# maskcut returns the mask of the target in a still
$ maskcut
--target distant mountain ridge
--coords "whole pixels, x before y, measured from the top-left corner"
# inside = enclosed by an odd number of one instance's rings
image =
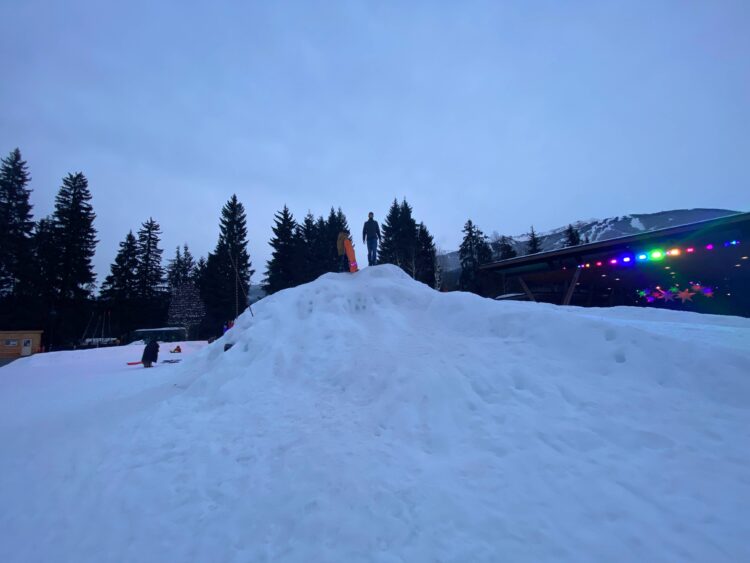
[[[722,209],[682,209],[644,214],[632,214],[608,218],[574,222],[572,223],[579,231],[583,241],[588,237],[589,242],[596,242],[669,227],[702,221],[739,213],[735,211]],[[568,225],[563,226],[543,233],[537,233],[540,238],[542,251],[556,250],[565,246],[565,231]],[[460,269],[459,254],[455,251],[439,255],[439,261],[444,273]],[[513,236],[506,235],[519,256],[526,254],[526,244],[528,240],[528,234]],[[492,239],[499,235],[494,231]]]

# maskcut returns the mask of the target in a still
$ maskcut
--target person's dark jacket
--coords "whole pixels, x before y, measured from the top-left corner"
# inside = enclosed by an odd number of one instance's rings
[[[364,223],[363,232],[363,242],[369,239],[376,239],[380,240],[381,236],[378,222],[373,219],[369,219]]]
[[[144,349],[142,358],[142,362],[146,363],[147,362],[156,363],[158,358],[159,346],[158,342],[156,340],[152,340],[146,345]]]

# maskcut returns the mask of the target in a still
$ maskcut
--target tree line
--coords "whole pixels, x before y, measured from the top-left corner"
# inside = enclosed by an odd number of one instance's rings
[[[491,240],[470,218],[463,227],[463,239],[459,249],[459,258],[461,269],[458,284],[460,290],[481,293],[481,282],[480,267],[490,262],[515,258],[518,254],[507,236],[496,236]],[[582,237],[579,229],[570,223],[565,231],[565,239],[563,243],[565,247],[575,246],[589,242],[588,236]],[[528,239],[525,245],[525,255],[537,254],[543,250],[541,240],[532,225],[528,234]]]
[[[92,263],[98,241],[91,192],[83,172],[68,173],[62,180],[51,216],[33,220],[29,169],[17,148],[0,162],[0,328],[43,328],[47,345],[74,342],[87,334],[94,318],[108,317],[107,335],[123,336],[137,328],[150,328],[166,324],[189,328],[191,338],[220,334],[224,323],[235,318],[247,308],[251,277],[254,273],[248,249],[247,217],[243,204],[233,194],[221,210],[218,239],[213,251],[196,260],[186,243],[164,265],[160,223],[149,216],[134,233],[131,228],[120,243],[117,254],[97,293],[96,278]],[[326,217],[308,213],[298,222],[286,205],[274,217],[271,258],[267,263],[262,288],[269,294],[312,281],[324,273],[338,271],[340,262],[335,242],[341,230],[347,232],[355,247],[360,233],[351,233],[343,209],[331,207]],[[416,222],[410,203],[394,199],[382,224],[378,263],[395,264],[416,280],[440,290],[441,274],[433,237],[423,222]],[[491,261],[513,258],[517,254],[510,238],[496,236],[491,240],[470,219],[465,223],[459,254],[460,266],[459,289],[481,293],[480,266]],[[588,242],[572,224],[566,230],[566,247]],[[541,252],[541,242],[532,225],[526,244],[526,254]]]
[[[136,230],[130,229],[119,244],[117,254],[98,290],[92,261],[98,244],[91,190],[83,172],[70,173],[62,179],[52,215],[35,220],[31,203],[30,172],[18,148],[0,161],[0,289],[0,329],[43,329],[46,348],[74,345],[85,336],[125,336],[134,329],[164,326],[186,326],[192,338],[221,334],[222,326],[246,310],[253,271],[248,248],[247,218],[243,204],[233,194],[221,210],[218,239],[213,251],[196,260],[187,244],[176,248],[174,255],[165,262],[161,226],[150,216]],[[262,285],[268,294],[314,280],[322,274],[338,271],[339,259],[335,243],[339,232],[351,230],[343,210],[332,207],[326,217],[307,214],[299,224],[286,206],[275,215],[271,251]],[[394,263],[416,279],[435,288],[440,284],[434,241],[424,223],[417,223],[408,201],[394,201],[383,224],[380,263]]]

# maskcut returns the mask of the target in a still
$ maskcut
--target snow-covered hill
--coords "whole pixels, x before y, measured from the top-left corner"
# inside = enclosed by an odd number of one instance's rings
[[[582,309],[531,303],[501,303],[462,293],[440,294],[412,280],[393,266],[377,266],[355,274],[328,274],[313,283],[277,293],[257,303],[224,337],[178,365],[146,370],[121,368],[123,352],[106,367],[104,357],[40,355],[0,369],[0,558],[3,562],[64,561],[457,561],[750,561],[748,506],[750,499],[750,320],[643,309]]]
[[[581,234],[582,239],[588,237],[590,242],[594,242],[680,225],[711,219],[734,214],[739,212],[720,209],[680,209],[646,214],[633,214],[603,219],[595,219],[573,222]],[[567,224],[550,231],[538,233],[543,251],[556,250],[565,246]],[[441,265],[446,272],[460,269],[458,252],[454,251],[441,255],[440,260]],[[526,254],[526,247],[528,239],[528,233],[512,236],[506,235],[519,256]]]

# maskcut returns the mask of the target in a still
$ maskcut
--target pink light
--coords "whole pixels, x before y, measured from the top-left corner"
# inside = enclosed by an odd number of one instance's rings
[[[712,244],[708,244],[707,246],[706,244],[706,249],[708,250],[712,250],[714,249],[714,245]]]
[[[610,262],[610,264],[617,264],[617,259],[611,259]]]
[[[599,262],[596,262],[596,266],[600,266],[598,267],[602,266],[602,262],[601,261],[597,261]]]
[[[687,253],[693,253],[695,249],[692,247],[688,247],[686,250]]]

